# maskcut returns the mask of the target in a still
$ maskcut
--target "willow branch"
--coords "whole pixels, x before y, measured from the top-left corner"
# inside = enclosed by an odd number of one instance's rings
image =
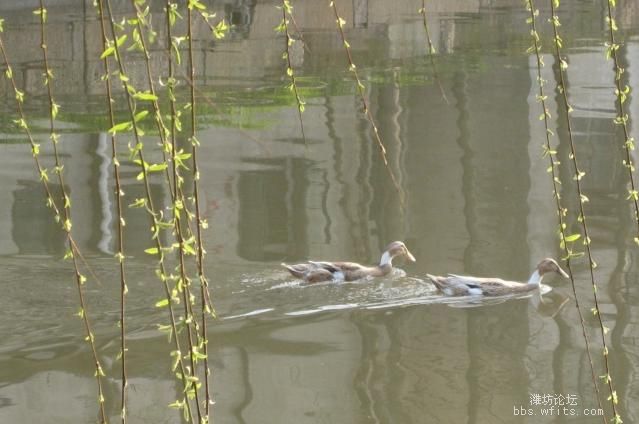
[[[568,99],[567,88],[565,80],[565,71],[568,65],[562,58],[561,54],[562,42],[558,28],[560,24],[556,11],[559,4],[559,0],[550,0],[551,15],[551,21],[553,29],[555,59],[558,65],[557,69],[560,84],[557,89],[562,99],[566,114],[566,123],[570,148],[570,155],[573,168],[578,199],[579,211],[578,219],[581,223],[586,254],[588,260],[590,279],[593,292],[594,307],[593,312],[598,321],[603,349],[603,356],[605,372],[604,381],[608,386],[614,423],[622,423],[617,410],[617,396],[613,386],[612,378],[610,373],[609,354],[605,336],[608,330],[604,325],[601,317],[594,271],[596,264],[593,258],[585,208],[588,198],[584,193],[581,185],[581,181],[585,173],[579,168],[570,117],[572,110]]]

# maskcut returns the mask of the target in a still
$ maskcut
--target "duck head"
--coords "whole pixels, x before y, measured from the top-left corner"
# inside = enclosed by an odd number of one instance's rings
[[[557,263],[554,259],[550,258],[544,258],[537,266],[537,271],[540,277],[547,273],[554,272],[560,275],[565,278],[569,278],[569,276]]]
[[[380,262],[380,266],[391,265],[394,258],[400,256],[404,257],[412,262],[416,261],[415,257],[412,255],[403,242],[399,241],[394,241],[387,246],[383,254]]]

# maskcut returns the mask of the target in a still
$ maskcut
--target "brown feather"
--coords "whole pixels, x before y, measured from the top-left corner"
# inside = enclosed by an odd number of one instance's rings
[[[382,265],[370,266],[366,266],[352,262],[336,262],[314,261],[308,261],[308,263],[289,265],[282,263],[282,266],[286,268],[294,277],[302,279],[308,282],[316,282],[327,281],[336,279],[341,272],[345,281],[351,281],[363,278],[369,276],[375,277],[387,275],[392,271],[392,264],[389,262]],[[396,256],[403,256],[413,262],[415,259],[402,242],[396,241],[389,245],[386,252],[390,255],[391,259]]]

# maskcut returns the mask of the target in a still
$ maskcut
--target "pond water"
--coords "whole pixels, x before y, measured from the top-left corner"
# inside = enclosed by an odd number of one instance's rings
[[[428,0],[428,24],[436,50],[434,73],[428,57],[419,1],[338,0],[349,42],[389,158],[389,165],[404,193],[403,205],[383,163],[360,104],[328,1],[297,0],[294,11],[307,48],[296,42],[291,55],[306,104],[304,143],[282,58],[284,39],[273,31],[281,16],[277,1],[226,0],[207,3],[234,25],[226,41],[213,41],[202,21],[195,23],[202,207],[211,227],[205,232],[206,268],[218,317],[209,327],[215,423],[595,423],[604,419],[586,415],[598,407],[571,284],[552,277],[542,305],[535,296],[491,302],[442,299],[426,279],[426,274],[460,273],[525,280],[541,257],[560,257],[551,182],[541,147],[544,140],[533,58],[525,52],[531,42],[522,0]],[[0,423],[96,422],[95,382],[90,354],[77,313],[78,301],[70,263],[63,261],[65,239],[46,207],[26,139],[11,125],[15,115],[13,96],[4,78],[0,84],[0,281]],[[561,15],[574,134],[586,195],[602,320],[607,327],[612,374],[624,423],[639,422],[639,249],[632,243],[637,231],[627,196],[622,140],[611,120],[615,117],[612,63],[605,61],[605,12],[597,1],[562,2]],[[53,93],[62,107],[58,121],[67,187],[72,197],[73,231],[92,271],[86,289],[99,355],[106,369],[105,390],[110,421],[119,421],[119,278],[113,255],[116,236],[111,160],[103,89],[99,27],[90,1],[49,1],[49,49],[56,77]],[[154,272],[156,262],[142,251],[152,245],[147,217],[140,209],[126,209],[126,245],[128,282],[129,374],[129,416],[132,423],[174,423],[181,418],[166,406],[181,395],[170,369],[170,345],[156,325],[168,323],[165,311],[154,306],[164,295]],[[26,106],[46,163],[53,161],[48,135],[37,17],[31,13],[37,2],[8,5],[0,4],[5,30],[3,37],[17,78],[27,94]],[[344,284],[300,285],[279,264],[317,258],[377,262],[384,246],[392,240],[403,240],[418,260],[382,278]],[[571,232],[577,232],[575,187],[570,172],[564,114],[558,108],[552,57],[545,57],[552,128],[559,134],[560,178]],[[619,5],[620,53],[632,88],[639,88],[634,73],[639,48],[636,36],[639,10],[631,1]],[[598,374],[603,374],[598,323],[591,313],[592,293],[587,263],[581,258],[572,265]],[[122,156],[122,175],[127,204],[142,194],[135,165]],[[555,410],[545,417],[535,395],[572,398],[574,415]],[[170,203],[170,194],[159,178],[152,183],[153,194],[164,207]],[[156,73],[166,74],[166,59],[159,44],[154,46],[152,61]],[[132,77],[143,78],[144,62],[139,54],[127,56]],[[545,3],[539,23],[545,48],[551,45]],[[163,38],[161,1],[151,7],[159,39]],[[626,104],[632,125],[639,117],[639,103],[631,97]],[[151,159],[160,157],[153,138],[146,138]],[[600,385],[604,407],[610,419],[607,387]],[[118,13],[129,13],[128,2],[118,1]],[[181,84],[180,101],[187,99],[187,85]],[[118,97],[118,109],[124,117],[125,103]]]

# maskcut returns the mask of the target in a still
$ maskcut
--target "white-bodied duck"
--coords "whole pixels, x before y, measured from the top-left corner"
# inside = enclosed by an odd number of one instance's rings
[[[536,268],[526,283],[505,280],[497,278],[486,278],[449,274],[445,277],[427,274],[427,276],[443,294],[450,296],[463,296],[472,295],[497,296],[514,293],[522,293],[534,290],[540,287],[540,284],[544,275],[551,272],[557,273],[565,278],[569,278],[568,274],[558,265],[556,261],[550,258],[546,258],[539,262]]]
[[[283,263],[282,264],[293,276],[302,279],[306,282],[313,283],[327,281],[353,281],[368,276],[377,277],[389,274],[393,270],[392,261],[395,257],[402,256],[406,258],[411,262],[415,262],[415,258],[401,241],[394,241],[388,245],[381,258],[379,265],[373,266],[366,266],[351,262],[327,262],[309,261],[306,263],[290,265]]]

